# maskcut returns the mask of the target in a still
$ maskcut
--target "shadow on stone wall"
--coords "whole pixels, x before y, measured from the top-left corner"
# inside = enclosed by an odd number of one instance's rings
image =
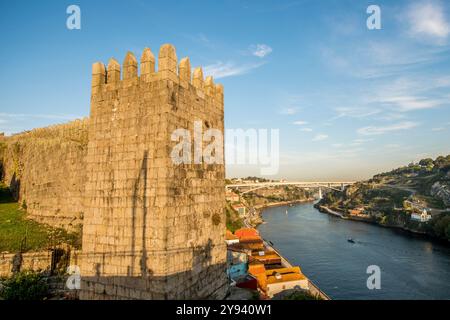
[[[4,178],[5,174],[4,169],[3,161],[4,160],[0,159],[0,182],[2,182]]]
[[[81,276],[81,285],[80,298],[86,300],[132,300],[136,299],[145,300],[168,300],[190,299],[195,300],[218,299],[224,299],[228,292],[228,280],[226,276],[226,263],[206,267],[199,272],[195,270],[196,269],[165,276],[155,276],[150,274],[138,276],[103,276],[99,274],[91,277],[87,277]]]
[[[147,239],[153,235],[149,234],[149,221],[150,209],[155,207],[155,203],[148,204],[148,193],[152,188],[157,186],[148,185],[149,155],[148,150],[144,150],[138,173],[132,188],[132,197],[131,216],[126,218],[131,225],[131,239],[126,242],[126,251],[118,251],[104,252],[100,246],[92,252],[83,252],[81,256],[82,261],[80,299],[88,300],[143,299],[224,299],[228,290],[228,279],[226,273],[226,262],[215,264],[213,258],[215,248],[211,238],[205,244],[195,247],[186,244],[179,248],[168,249],[162,248],[147,248]],[[176,270],[186,270],[179,272],[173,272]],[[112,198],[107,200],[112,203]],[[110,192],[111,197],[114,192]]]
[[[147,219],[148,208],[146,205],[147,198],[146,197],[147,185],[148,163],[148,150],[145,150],[137,179],[136,179],[133,190],[132,215],[132,241],[131,246],[132,254],[131,265],[129,270],[134,270],[134,263],[136,236],[136,216],[139,203],[142,208],[142,219],[143,223],[142,230],[142,237],[141,241],[142,245],[141,254],[140,265],[141,273],[146,276],[148,272],[147,267],[147,256],[146,241]],[[139,192],[140,188],[142,191],[142,197],[139,196]],[[130,271],[128,275],[132,275]],[[140,187],[142,183],[142,187]]]
[[[16,174],[15,172],[11,178],[9,186],[11,193],[12,196],[15,201],[17,201],[19,200],[20,190],[20,179],[17,178]]]

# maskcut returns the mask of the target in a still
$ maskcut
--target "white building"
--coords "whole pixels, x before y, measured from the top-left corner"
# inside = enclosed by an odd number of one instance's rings
[[[411,219],[417,221],[424,222],[428,222],[432,217],[427,211],[426,209],[423,209],[421,213],[419,213],[413,212],[411,215]]]

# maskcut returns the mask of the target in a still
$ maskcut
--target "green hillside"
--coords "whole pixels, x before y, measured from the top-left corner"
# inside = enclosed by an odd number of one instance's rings
[[[445,239],[450,240],[450,155],[445,157],[441,156],[435,159],[425,159],[391,171],[375,175],[372,179],[349,186],[343,192],[333,191],[325,193],[323,199],[317,204],[343,213],[345,217],[366,220],[388,226],[395,226]],[[422,213],[424,209],[431,217],[430,221],[422,222],[411,219],[411,213]]]

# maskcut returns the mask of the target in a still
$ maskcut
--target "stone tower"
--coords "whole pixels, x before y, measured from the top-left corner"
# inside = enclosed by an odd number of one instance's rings
[[[174,164],[171,158],[172,148],[178,143],[170,138],[173,131],[180,128],[194,132],[194,121],[201,121],[203,128],[217,128],[223,133],[224,123],[223,86],[214,84],[212,78],[203,79],[202,68],[194,69],[192,80],[189,58],[183,58],[178,65],[175,47],[167,44],[160,47],[157,70],[154,56],[150,49],[145,49],[140,60],[140,75],[136,56],[128,52],[122,65],[112,58],[106,67],[101,63],[94,63],[92,70],[92,87],[88,150],[86,160],[87,175],[83,235],[81,273],[82,280],[81,299],[186,299],[223,298],[227,289],[224,203],[224,164]]]

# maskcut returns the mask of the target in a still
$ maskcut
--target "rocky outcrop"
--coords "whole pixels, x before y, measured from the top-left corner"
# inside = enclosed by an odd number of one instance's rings
[[[446,206],[450,206],[450,186],[444,182],[440,182],[438,181],[433,184],[431,188],[431,195],[438,198],[442,200]]]

